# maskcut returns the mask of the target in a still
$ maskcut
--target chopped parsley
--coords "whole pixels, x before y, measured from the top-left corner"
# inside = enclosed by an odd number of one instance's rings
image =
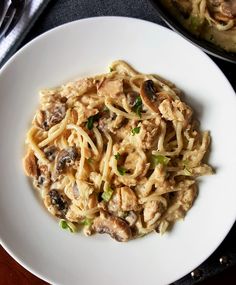
[[[170,158],[167,157],[162,155],[152,155],[151,160],[151,168],[153,169],[159,164],[165,165],[165,166],[169,163],[170,159]]]
[[[140,127],[136,127],[132,129],[131,132],[133,136],[136,134],[138,134],[140,131]]]
[[[114,155],[115,159],[118,160],[119,160],[121,156],[120,153],[118,153]]]
[[[117,169],[121,176],[122,175],[123,176],[127,171],[124,167],[120,166],[118,166]]]
[[[141,119],[142,104],[142,100],[140,96],[139,95],[136,99],[134,107],[132,109]]]
[[[99,113],[95,115],[88,118],[88,120],[86,126],[88,130],[92,130],[93,128],[93,126],[94,122],[98,120],[99,118]]]

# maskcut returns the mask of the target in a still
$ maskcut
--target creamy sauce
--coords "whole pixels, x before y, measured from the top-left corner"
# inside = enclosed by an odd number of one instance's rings
[[[206,19],[202,19],[198,18],[198,15],[193,15],[193,12],[189,15],[184,14],[184,7],[185,9],[184,2],[190,2],[188,1],[174,1],[181,3],[182,7],[178,7],[175,5],[173,5],[174,0],[161,0],[162,3],[168,10],[185,28],[198,37],[206,40],[214,44],[227,51],[232,52],[236,52],[236,25],[228,30],[224,31],[219,30],[216,26],[210,25]],[[229,1],[227,2],[231,7],[231,11],[234,17],[236,13],[236,1]],[[183,10],[179,10],[183,8]]]

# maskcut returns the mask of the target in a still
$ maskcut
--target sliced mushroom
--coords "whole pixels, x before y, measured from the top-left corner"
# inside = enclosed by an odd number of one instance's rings
[[[151,111],[157,113],[159,113],[158,104],[159,106],[159,101],[156,93],[157,91],[155,87],[154,82],[151,80],[147,80],[142,83],[140,93],[141,98],[145,106]]]
[[[56,147],[52,145],[53,146],[46,147],[44,150],[45,155],[49,161],[54,161],[56,156],[57,150],[57,148]]]
[[[107,213],[103,211],[101,211],[101,213],[99,217],[95,218],[93,225],[93,228],[96,232],[101,234],[106,233],[110,235],[111,237],[120,242],[124,242],[129,240],[132,238],[132,234],[131,230],[129,226],[125,221],[120,218],[110,215]]]
[[[113,123],[117,116],[116,114],[108,110],[107,111],[103,111],[100,113],[100,117],[98,121],[98,126],[99,130],[101,130],[103,132],[109,130],[107,131],[111,131]]]
[[[60,216],[65,216],[68,210],[68,203],[63,196],[59,194],[58,190],[54,189],[51,189],[48,194],[50,198],[51,204],[57,211],[58,212],[57,215]]]
[[[67,98],[65,97],[61,97],[60,102],[64,104],[65,103],[67,102]]]
[[[67,166],[69,166],[73,164],[76,159],[78,155],[78,154],[75,147],[72,147],[66,150],[61,150],[57,155],[55,161],[56,165],[56,169],[58,172],[62,172],[65,168]]]
[[[54,105],[48,109],[46,110],[39,110],[37,113],[35,120],[37,125],[43,129],[47,131],[53,126],[57,124],[62,121],[62,120],[65,116],[66,112],[66,107],[65,103],[59,103],[61,104]]]
[[[48,122],[50,127],[62,121],[62,120],[65,116],[66,112],[66,109],[65,104],[60,104],[62,105],[56,106],[54,107],[51,112],[51,116],[49,117]]]
[[[27,176],[33,177],[37,177],[38,173],[38,170],[37,161],[33,151],[31,150],[29,150],[25,157],[24,156],[23,163],[24,169]]]
[[[39,166],[39,170],[38,183],[39,187],[42,186],[46,187],[49,186],[50,182],[51,182],[50,179],[50,173],[48,169],[48,166],[46,165],[41,165]]]

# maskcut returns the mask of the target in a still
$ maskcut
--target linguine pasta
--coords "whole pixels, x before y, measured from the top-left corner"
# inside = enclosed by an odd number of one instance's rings
[[[127,241],[154,231],[164,234],[176,220],[183,218],[191,207],[197,195],[197,186],[196,177],[212,173],[212,168],[202,161],[208,149],[210,139],[209,132],[200,132],[196,121],[192,117],[192,109],[181,100],[181,93],[173,84],[155,75],[138,73],[124,61],[114,61],[110,67],[110,72],[68,83],[56,89],[41,90],[40,95],[40,104],[27,135],[26,141],[27,151],[23,161],[26,175],[31,176],[34,187],[40,191],[44,205],[51,214],[61,219],[60,226],[73,231],[82,228],[86,235],[97,233],[107,233],[118,241]]]

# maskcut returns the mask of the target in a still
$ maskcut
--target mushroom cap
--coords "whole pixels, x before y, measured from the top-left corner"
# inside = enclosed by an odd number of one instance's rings
[[[159,109],[158,108],[159,102],[156,88],[153,81],[151,80],[147,80],[142,83],[140,91],[140,95],[143,103],[151,112],[159,113]]]
[[[115,216],[111,215],[106,212],[102,211],[99,217],[95,218],[93,225],[93,227],[96,232],[101,234],[106,233],[110,235],[111,237],[120,242],[124,242],[130,240],[132,236],[132,233],[130,228],[128,224],[123,220],[122,219]]]
[[[66,166],[67,165],[71,165],[76,159],[78,155],[77,151],[75,147],[71,147],[66,150],[62,150],[59,152],[58,153],[56,157],[56,170],[60,172],[63,171]]]

